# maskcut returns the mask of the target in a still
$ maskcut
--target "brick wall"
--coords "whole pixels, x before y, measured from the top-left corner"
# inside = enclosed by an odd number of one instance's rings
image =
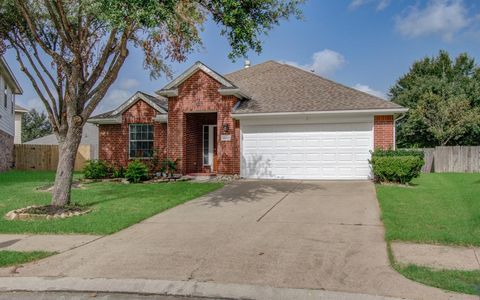
[[[395,149],[394,117],[393,115],[380,115],[374,117],[374,149]]]
[[[14,139],[14,137],[1,130],[0,131],[0,172],[9,170],[11,167],[13,163]]]
[[[217,153],[219,161],[218,168],[218,172],[222,174],[240,174],[239,134],[238,125],[231,117],[231,111],[237,100],[234,96],[223,96],[217,91],[222,85],[203,71],[200,70],[193,74],[178,87],[178,97],[169,97],[168,132],[168,156],[173,159],[180,158],[181,160],[179,165],[182,173],[187,173],[191,168],[186,149],[196,143],[188,133],[187,122],[187,115],[190,113],[209,112],[217,112]],[[231,141],[220,141],[220,135],[228,133],[223,130],[224,124],[228,124],[229,128],[228,134],[232,136]]]
[[[152,124],[154,127],[154,149],[161,160],[166,157],[167,130],[167,124],[163,123],[159,123],[154,121],[157,111],[144,101],[140,100],[122,114],[122,124],[99,125],[99,159],[107,161],[116,166],[127,166],[130,160],[128,152],[129,146],[129,124]]]

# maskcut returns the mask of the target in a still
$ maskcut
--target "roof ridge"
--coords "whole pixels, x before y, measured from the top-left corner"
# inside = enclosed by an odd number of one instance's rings
[[[279,62],[274,60],[268,60],[263,62],[262,62],[258,64],[252,65],[250,67],[246,68],[244,67],[229,73],[222,75],[226,77],[243,71],[247,71],[258,67],[262,65],[264,65],[268,63],[272,63],[280,65],[283,65]]]

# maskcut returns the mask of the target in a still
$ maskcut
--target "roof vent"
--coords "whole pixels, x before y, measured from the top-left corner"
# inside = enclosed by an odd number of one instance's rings
[[[252,65],[251,64],[250,60],[245,60],[244,64],[244,68],[248,68]]]

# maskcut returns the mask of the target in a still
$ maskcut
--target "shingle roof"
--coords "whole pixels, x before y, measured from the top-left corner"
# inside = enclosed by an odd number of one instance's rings
[[[139,93],[141,96],[145,97],[146,100],[150,101],[165,111],[168,111],[168,103],[167,99],[153,96],[140,91],[137,91],[131,98],[127,100],[114,110],[108,111],[91,117],[90,119],[96,120],[105,119],[115,118],[120,116],[123,112],[123,110],[119,109],[123,106],[130,100],[134,97],[138,97]],[[132,104],[136,102],[136,101],[131,103],[128,107]]]
[[[250,98],[241,101],[234,111],[235,114],[250,113],[302,112],[317,111],[336,111],[388,109],[401,109],[402,106],[355,89],[343,85],[293,66],[273,61],[269,61],[222,76]],[[142,92],[138,92],[134,95],[140,94],[166,112],[168,111],[168,102],[166,98],[153,96]],[[118,108],[92,117],[92,119],[106,119],[118,117],[123,112],[119,109],[126,104],[126,102]],[[193,66],[208,67],[198,62]]]
[[[234,113],[257,113],[290,112],[325,111],[381,109],[395,109],[403,107],[396,104],[337,83],[296,67],[272,61],[263,63],[225,75],[231,81],[242,90],[248,93],[252,98],[246,101],[242,101]]]

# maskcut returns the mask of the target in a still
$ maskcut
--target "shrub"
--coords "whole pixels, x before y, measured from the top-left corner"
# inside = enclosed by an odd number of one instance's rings
[[[113,178],[125,178],[125,168],[122,166],[118,167],[120,168],[113,168],[112,175]]]
[[[180,160],[178,158],[174,160],[167,158],[162,162],[162,166],[161,170],[168,176],[173,177],[174,173],[178,170],[178,164]]]
[[[130,162],[125,173],[125,177],[129,182],[134,183],[138,183],[148,179],[148,168],[145,164],[138,160],[137,160]]]
[[[378,182],[392,182],[404,184],[410,183],[412,179],[418,177],[424,162],[423,158],[417,155],[405,156],[407,155],[391,156],[378,156],[373,156],[370,161],[375,179]]]
[[[381,157],[405,156],[416,156],[422,158],[420,159],[424,159],[424,152],[420,150],[409,149],[389,150],[382,150],[378,149],[373,152],[372,153],[372,157],[376,156]]]
[[[107,178],[109,174],[109,168],[108,164],[104,161],[100,160],[89,160],[84,167],[83,171],[84,175],[85,178],[90,179],[98,179]]]

